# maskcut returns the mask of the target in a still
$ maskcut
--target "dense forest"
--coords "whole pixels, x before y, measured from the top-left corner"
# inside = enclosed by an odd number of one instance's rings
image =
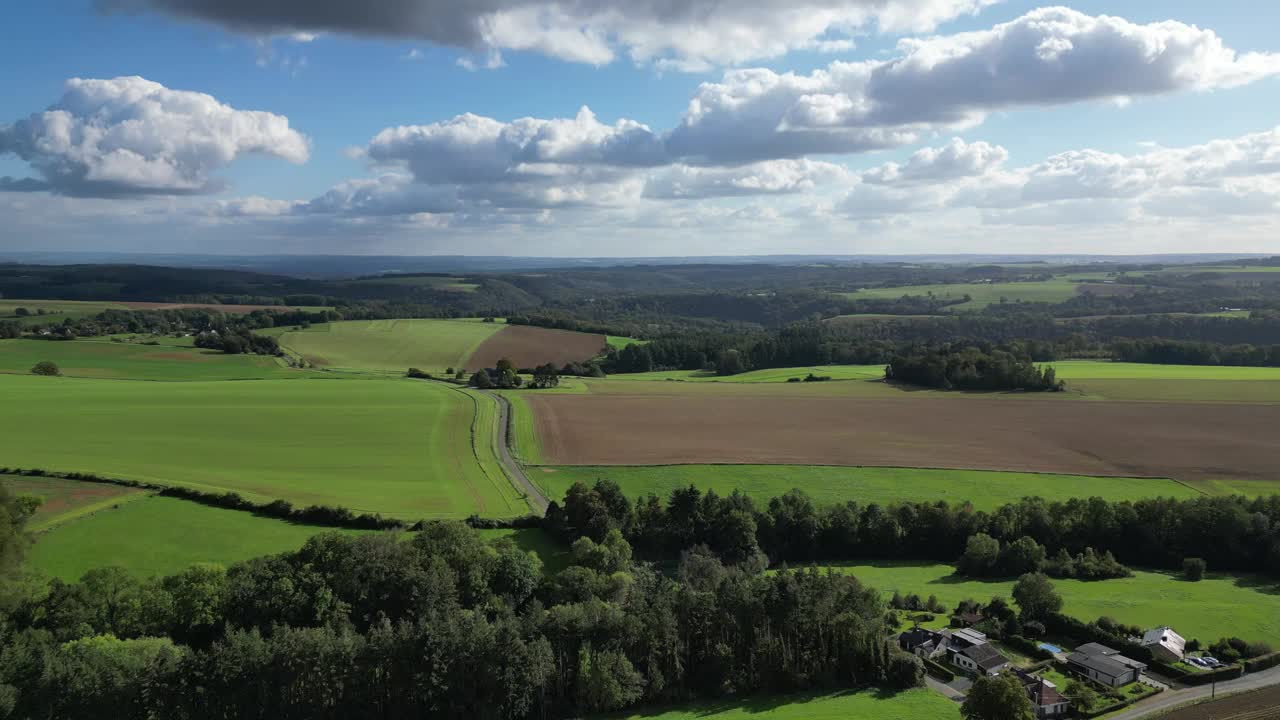
[[[1054,367],[1038,367],[1028,359],[1003,350],[987,352],[974,348],[944,347],[893,357],[885,371],[885,376],[888,380],[941,389],[984,390],[1062,391],[1066,385],[1057,379]]]
[[[16,717],[139,718],[324,718],[447,717],[498,718],[571,717],[652,702],[748,693],[863,686],[906,687],[920,682],[922,666],[887,643],[883,600],[852,577],[814,572],[750,573],[698,552],[686,553],[670,576],[633,560],[630,547],[617,530],[574,542],[570,567],[545,577],[537,557],[506,541],[490,545],[462,523],[432,523],[407,542],[393,534],[316,536],[299,551],[230,566],[198,566],[159,580],[141,581],[116,568],[91,571],[78,583],[53,582],[47,589],[9,588],[0,616],[0,715]],[[10,531],[0,548],[20,552]],[[21,527],[22,516],[0,516],[10,527]],[[0,509],[14,503],[0,494]]]

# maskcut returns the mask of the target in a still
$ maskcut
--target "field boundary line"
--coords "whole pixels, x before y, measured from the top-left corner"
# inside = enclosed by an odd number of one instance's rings
[[[849,465],[826,463],[813,463],[729,462],[629,463],[587,463],[541,462],[525,464],[530,467],[615,467],[674,468],[694,466],[735,467],[810,467],[860,469],[919,470],[947,472],[972,472],[1033,475],[1053,477],[1076,477],[1102,479],[1166,480],[1185,486],[1184,481],[1165,476],[1125,475],[1102,475],[1078,473],[1026,470],[921,466],[879,465]],[[1187,485],[1189,489],[1195,490],[1199,494],[1208,494],[1203,491]]]

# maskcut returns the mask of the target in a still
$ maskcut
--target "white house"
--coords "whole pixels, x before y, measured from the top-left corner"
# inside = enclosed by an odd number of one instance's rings
[[[1182,660],[1185,654],[1186,640],[1167,626],[1162,626],[1148,631],[1142,636],[1141,645],[1149,650],[1154,658],[1159,661],[1172,664]]]

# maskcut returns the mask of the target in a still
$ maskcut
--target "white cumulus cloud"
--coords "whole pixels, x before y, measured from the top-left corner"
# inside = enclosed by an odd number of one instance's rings
[[[306,162],[309,154],[308,139],[291,127],[286,117],[267,112],[237,110],[204,93],[174,90],[140,77],[120,77],[112,79],[70,79],[62,99],[46,110],[0,128],[0,153],[13,153],[33,167],[53,191],[69,195],[106,196],[149,194],[189,194],[215,191],[221,187],[212,174],[244,154],[265,154],[296,163]]]

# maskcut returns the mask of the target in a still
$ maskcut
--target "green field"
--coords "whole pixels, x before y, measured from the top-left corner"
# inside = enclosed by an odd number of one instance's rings
[[[907,295],[933,295],[940,298],[960,298],[968,294],[972,299],[964,303],[948,307],[953,310],[978,310],[992,304],[999,304],[1002,298],[1008,302],[1063,302],[1075,296],[1079,285],[1064,277],[1059,277],[1052,280],[1035,282],[971,283],[942,284],[861,289],[852,293],[840,293],[849,300],[878,299],[897,299]]]
[[[47,575],[69,581],[77,580],[89,569],[116,565],[142,577],[171,574],[197,563],[211,562],[225,565],[259,556],[294,550],[302,546],[309,537],[331,529],[301,525],[255,516],[249,513],[215,508],[175,498],[148,496],[113,509],[106,509],[40,534],[27,559],[27,567]]]
[[[864,691],[827,694],[795,694],[692,703],[669,709],[656,708],[639,713],[606,716],[612,720],[745,720],[749,718],[765,717],[783,720],[942,720],[959,719],[959,705],[930,690],[921,688],[897,693]]]
[[[1030,495],[1052,500],[1097,496],[1116,501],[1155,497],[1193,498],[1201,493],[1170,479],[1110,478],[987,471],[779,465],[674,465],[666,466],[562,466],[529,468],[529,475],[553,499],[560,499],[574,482],[594,483],[598,478],[616,481],[631,498],[653,493],[665,499],[673,490],[691,485],[726,496],[738,488],[761,504],[794,488],[801,488],[819,504],[833,504],[853,500],[861,503],[944,500],[953,504],[971,502],[976,509],[989,510]]]
[[[107,301],[36,300],[10,299],[0,299],[0,320],[18,320],[25,325],[42,324],[61,321],[68,318],[75,319],[94,316],[108,309],[126,309],[124,305]],[[15,313],[18,308],[25,308],[33,314],[23,318],[16,317]],[[39,315],[38,310],[44,310],[46,315]]]
[[[1162,365],[1089,360],[1069,360],[1050,363],[1057,371],[1059,378],[1066,381],[1069,393],[1098,399],[1191,402],[1280,402],[1280,368],[1256,367]]]
[[[2,375],[0,389],[7,408],[0,416],[0,437],[5,437],[5,465],[88,472],[212,491],[235,491],[257,502],[283,498],[300,505],[328,504],[404,518],[465,517],[473,513],[496,517],[524,514],[528,509],[509,482],[493,475],[491,427],[473,444],[474,400],[448,385],[404,379],[333,379],[170,383],[126,382]]]
[[[509,438],[512,452],[518,462],[529,465],[541,464],[543,458],[539,441],[537,435],[533,411],[519,392],[505,393],[511,405],[511,430]]]
[[[1254,576],[1236,577],[1212,574],[1196,584],[1181,579],[1181,575],[1159,572],[1136,571],[1131,578],[1093,582],[1055,579],[1054,584],[1064,600],[1064,612],[1087,622],[1106,615],[1121,622],[1149,628],[1167,624],[1185,637],[1210,642],[1229,635],[1280,646],[1280,581]],[[949,564],[846,564],[835,569],[855,576],[887,595],[916,593],[925,598],[934,594],[950,609],[967,597],[985,602],[996,594],[1009,598],[1014,582],[975,580],[955,576]]]
[[[271,331],[286,348],[319,367],[363,371],[402,372],[411,367],[439,373],[450,367],[461,368],[474,351],[488,338],[503,328],[505,324],[452,320],[408,319],[404,320],[350,321],[316,324],[306,329],[280,328]]]
[[[39,532],[110,507],[134,501],[147,496],[148,492],[141,489],[109,484],[91,483],[59,478],[0,475],[0,484],[16,495],[28,495],[39,497],[43,502],[25,528],[33,532]]]
[[[626,337],[614,336],[606,336],[606,342],[609,347],[620,350],[632,344],[645,344],[647,341]]]
[[[181,347],[174,345],[151,345],[83,339],[64,341],[10,339],[0,341],[0,373],[28,374],[32,366],[43,360],[55,361],[65,376],[112,379],[155,380],[230,380],[298,377],[306,373],[288,368],[276,358],[256,355],[229,355],[218,351]]]

